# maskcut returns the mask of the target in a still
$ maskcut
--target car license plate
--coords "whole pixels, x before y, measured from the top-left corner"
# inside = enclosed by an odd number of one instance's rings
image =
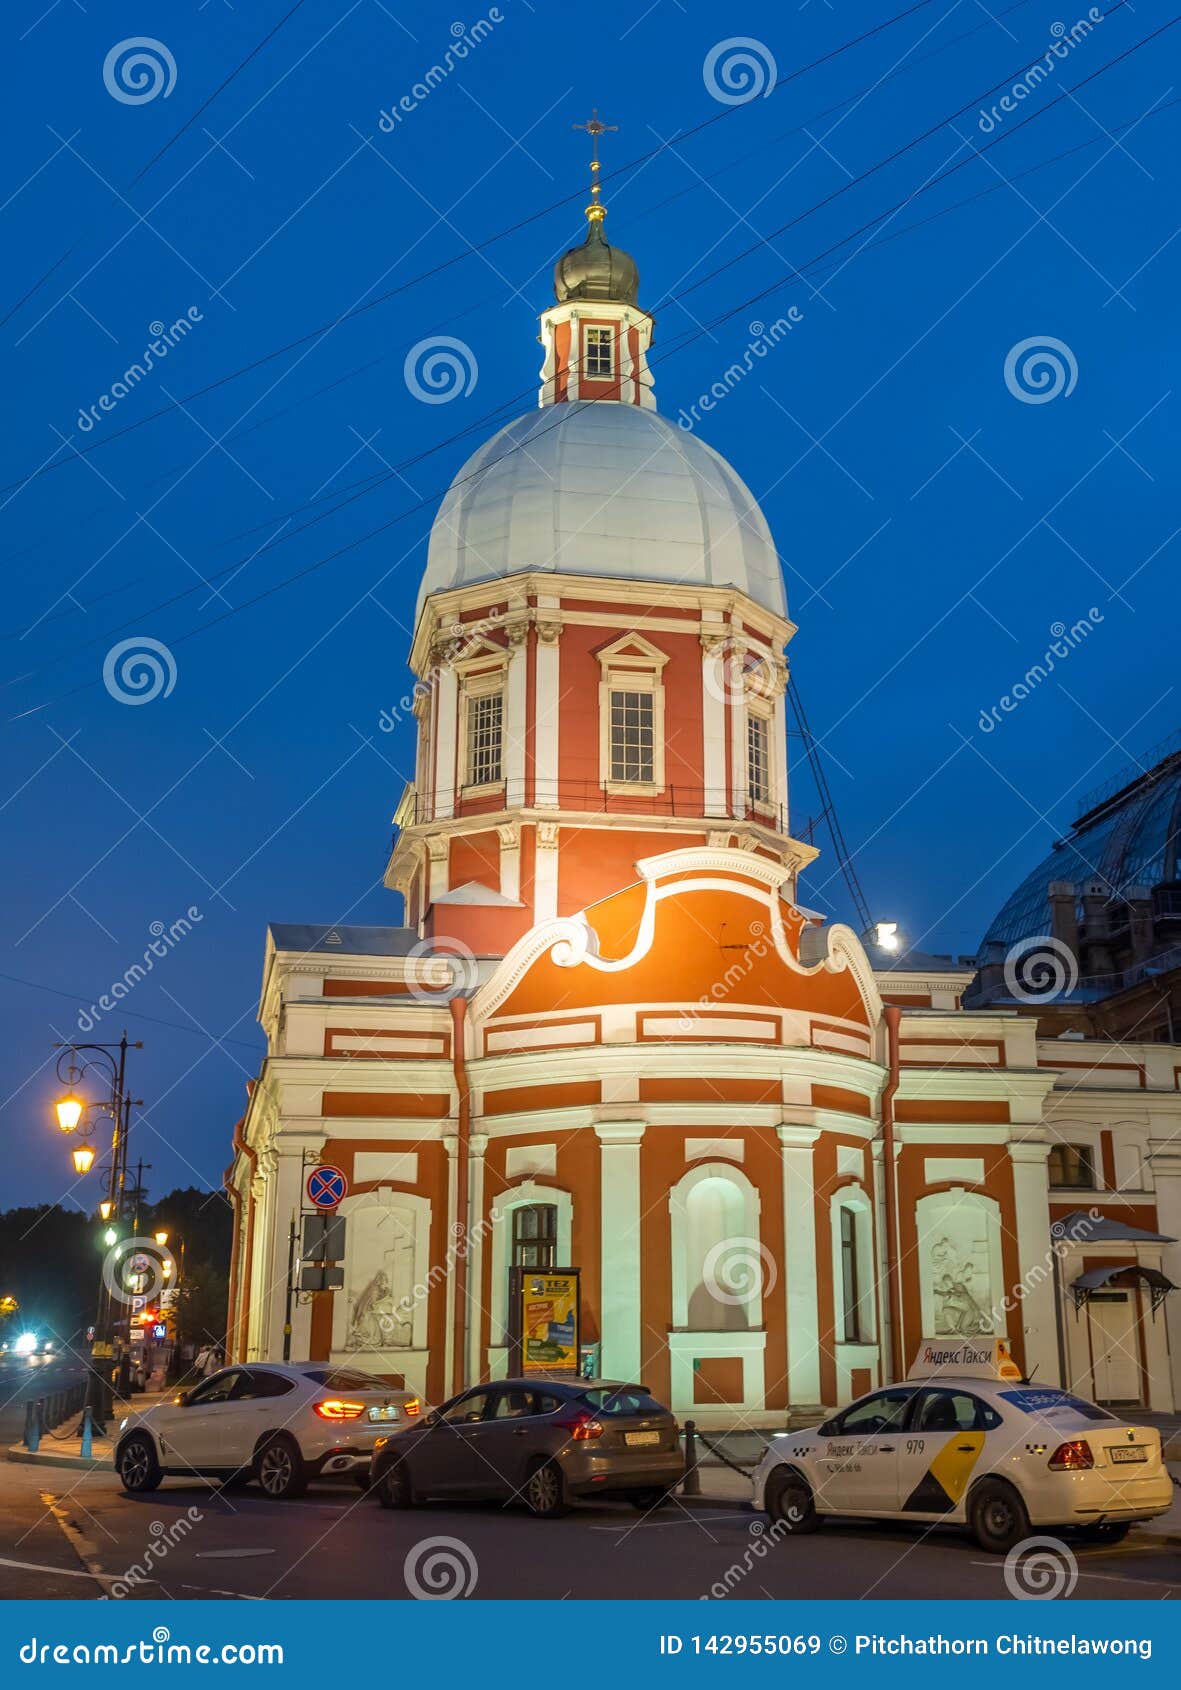
[[[368,1411],[368,1418],[371,1423],[391,1422],[398,1419],[398,1408],[390,1403],[378,1406],[371,1406]]]
[[[625,1444],[630,1447],[636,1447],[643,1446],[647,1447],[659,1445],[661,1438],[660,1431],[651,1431],[625,1432]]]
[[[1147,1452],[1145,1446],[1112,1446],[1109,1451],[1113,1462],[1118,1464],[1138,1462],[1145,1462],[1147,1458]]]

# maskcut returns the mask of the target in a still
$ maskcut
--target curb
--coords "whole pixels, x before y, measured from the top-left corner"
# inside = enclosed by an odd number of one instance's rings
[[[82,1471],[101,1470],[113,1471],[113,1455],[109,1454],[87,1459],[77,1455],[41,1450],[32,1453],[22,1445],[10,1446],[6,1453],[6,1460],[13,1462]]]

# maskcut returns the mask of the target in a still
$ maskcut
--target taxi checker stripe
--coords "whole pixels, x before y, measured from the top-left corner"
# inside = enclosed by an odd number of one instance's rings
[[[971,1474],[984,1446],[985,1432],[961,1432],[953,1435],[934,1458],[919,1483],[908,1497],[903,1506],[904,1511],[927,1512],[943,1512],[959,1503],[965,1493]]]

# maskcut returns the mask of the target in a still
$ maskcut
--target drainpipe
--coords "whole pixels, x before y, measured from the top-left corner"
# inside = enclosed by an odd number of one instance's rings
[[[881,1099],[881,1113],[883,1154],[882,1161],[885,1186],[885,1228],[887,1296],[889,1313],[891,1377],[895,1382],[906,1376],[902,1358],[902,1321],[899,1261],[897,1193],[894,1134],[894,1102],[899,1084],[899,1032],[902,1010],[898,1005],[885,1005],[883,1012],[886,1026],[888,1075]]]
[[[452,1019],[452,1056],[457,1095],[457,1218],[463,1228],[455,1266],[455,1293],[456,1305],[453,1341],[453,1390],[458,1393],[467,1387],[468,1328],[469,1324],[467,1243],[470,1232],[470,1167],[470,1093],[465,1056],[467,999],[457,994],[449,1000]]]

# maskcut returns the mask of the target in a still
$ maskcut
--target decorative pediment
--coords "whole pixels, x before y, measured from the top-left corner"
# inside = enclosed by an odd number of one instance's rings
[[[605,671],[632,668],[645,670],[662,669],[668,661],[668,655],[637,632],[629,631],[610,643],[598,649],[595,655]]]
[[[881,1002],[865,950],[851,928],[838,924],[826,930],[826,952],[815,963],[801,961],[800,938],[807,919],[782,893],[790,872],[780,863],[735,850],[704,847],[669,852],[638,862],[640,881],[573,917],[541,923],[514,946],[474,999],[476,1016],[546,1013],[559,1005],[566,1010],[613,1003],[710,1009],[743,1006],[822,1017],[872,1030],[881,1018]]]

